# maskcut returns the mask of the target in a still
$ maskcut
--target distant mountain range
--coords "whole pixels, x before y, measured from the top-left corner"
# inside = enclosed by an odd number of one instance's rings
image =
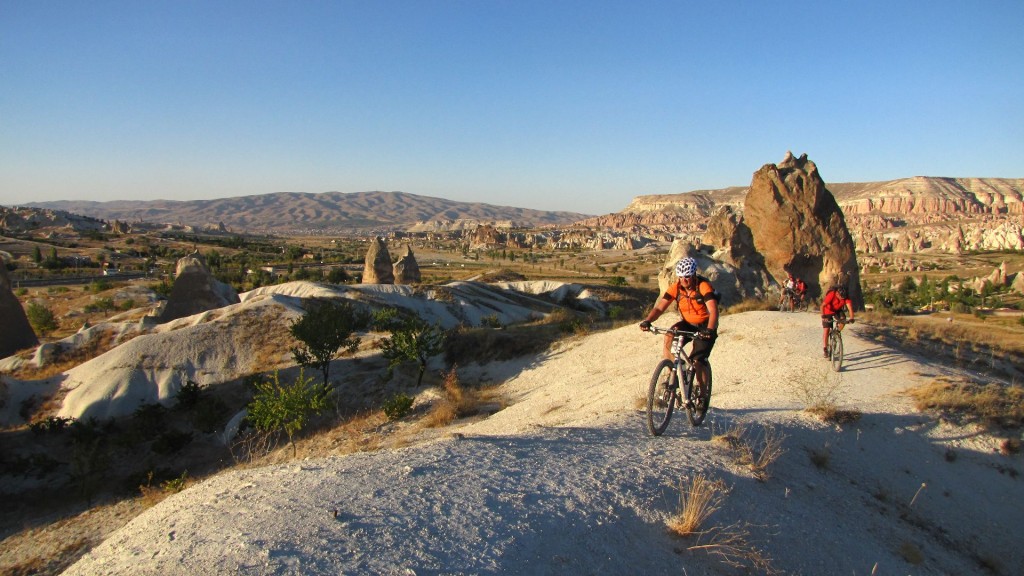
[[[620,212],[601,216],[462,202],[401,192],[311,193],[286,192],[209,200],[177,201],[61,201],[33,203],[29,205],[112,221],[183,225],[198,228],[217,228],[237,232],[290,234],[336,234],[399,230],[432,230],[473,229],[478,224],[525,227],[562,226],[576,223],[597,228],[628,229],[635,227],[693,224],[709,217],[723,204],[741,208],[748,188],[732,187],[715,190],[701,190],[679,194],[638,196]],[[1024,179],[917,177],[889,181],[827,184],[848,218],[878,215],[901,216],[907,223],[924,218],[991,215],[1020,216],[1024,211]]]
[[[207,200],[176,201],[162,200],[118,201],[60,201],[31,203],[27,206],[65,211],[110,221],[180,224],[195,227],[217,228],[222,226],[235,232],[299,234],[359,233],[412,228],[432,228],[431,223],[457,223],[476,222],[530,227],[568,224],[591,216],[583,213],[545,211],[480,203],[461,202],[400,192],[375,192],[346,193],[337,192],[315,193],[286,192]]]

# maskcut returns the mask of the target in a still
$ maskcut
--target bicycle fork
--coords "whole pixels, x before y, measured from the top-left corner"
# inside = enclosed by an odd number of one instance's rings
[[[680,360],[676,360],[676,368],[677,378],[681,385],[677,402],[680,407],[687,405],[690,401],[690,397],[691,389],[695,373],[693,367]]]

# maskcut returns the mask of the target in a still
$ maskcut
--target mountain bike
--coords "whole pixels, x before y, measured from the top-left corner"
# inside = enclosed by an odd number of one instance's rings
[[[683,348],[684,338],[699,338],[698,333],[678,330],[666,329],[651,326],[649,331],[655,334],[671,334],[673,338],[671,349],[674,359],[663,359],[656,368],[650,381],[647,400],[647,422],[649,431],[655,436],[661,435],[666,429],[675,409],[685,407],[692,426],[699,426],[704,420],[709,406],[712,383],[710,364],[705,360],[707,375],[706,385],[700,386],[695,379],[695,363]]]
[[[784,312],[790,312],[794,311],[795,307],[795,297],[793,293],[788,290],[784,291],[780,300],[779,307],[779,311]]]
[[[844,353],[842,337],[842,328],[848,323],[853,323],[853,320],[848,320],[837,315],[831,316],[831,324],[826,351],[833,371],[840,371],[844,357]]]

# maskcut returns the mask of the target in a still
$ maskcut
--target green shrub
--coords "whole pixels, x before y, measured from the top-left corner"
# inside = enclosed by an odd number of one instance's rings
[[[75,422],[75,418],[67,417],[51,416],[46,419],[34,422],[30,426],[30,430],[35,434],[39,435],[49,433],[59,433]]]
[[[44,305],[33,302],[29,304],[26,310],[26,315],[29,322],[35,331],[40,335],[45,336],[54,330],[58,328],[58,324],[52,311]]]
[[[195,406],[192,420],[195,427],[200,431],[204,433],[212,433],[218,431],[225,422],[227,416],[230,410],[227,404],[219,398],[205,398],[202,402]]]
[[[176,402],[175,407],[179,409],[187,409],[195,407],[203,397],[203,391],[199,384],[187,378],[185,382],[186,383],[182,384],[175,398]]]
[[[399,393],[386,400],[383,405],[383,410],[390,421],[394,421],[404,417],[411,409],[414,399],[408,395],[403,393]]]
[[[502,326],[501,322],[497,314],[493,314],[481,318],[481,326],[491,328],[501,328]]]
[[[89,290],[94,294],[108,290],[112,288],[112,284],[107,280],[103,279],[99,279],[94,281],[89,284]]]
[[[256,395],[248,407],[248,419],[257,430],[265,432],[285,432],[293,449],[293,456],[298,452],[294,443],[294,435],[302,430],[312,416],[320,413],[327,407],[329,390],[326,384],[314,384],[312,378],[306,379],[302,370],[292,385],[280,384],[277,370],[271,379],[258,382]]]
[[[190,443],[193,439],[193,435],[191,432],[169,431],[158,436],[151,446],[152,451],[161,455],[168,455],[178,452]]]
[[[103,311],[102,312],[114,310],[116,307],[112,299],[107,297],[101,297],[94,300],[91,304],[86,306],[86,311]],[[93,310],[89,310],[90,306],[94,309]]]
[[[360,339],[352,333],[366,326],[367,319],[348,302],[338,303],[318,303],[298,320],[291,324],[289,330],[293,337],[302,342],[304,346],[292,348],[293,357],[301,366],[318,368],[322,372],[324,385],[328,382],[330,362],[339,350],[351,353],[357,349]]]
[[[613,276],[608,280],[608,284],[612,286],[627,286],[628,283],[625,277],[621,276]]]
[[[389,360],[389,370],[406,361],[416,362],[418,367],[417,387],[421,384],[428,360],[443,351],[447,333],[437,324],[431,324],[416,316],[402,316],[393,308],[378,310],[374,317],[374,324],[380,329],[390,331],[391,335],[383,340],[381,346],[383,357]]]

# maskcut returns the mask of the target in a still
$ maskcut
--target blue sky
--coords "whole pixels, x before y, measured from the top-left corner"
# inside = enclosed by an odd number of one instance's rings
[[[1024,178],[1024,2],[983,0],[770,2],[757,0],[696,2],[512,1],[114,1],[0,0],[0,205],[53,200],[206,199],[290,191],[308,192],[385,190],[510,206],[600,214],[622,210],[636,196],[746,185],[761,164],[780,161],[787,150],[810,156],[827,182],[876,181],[917,175]]]

